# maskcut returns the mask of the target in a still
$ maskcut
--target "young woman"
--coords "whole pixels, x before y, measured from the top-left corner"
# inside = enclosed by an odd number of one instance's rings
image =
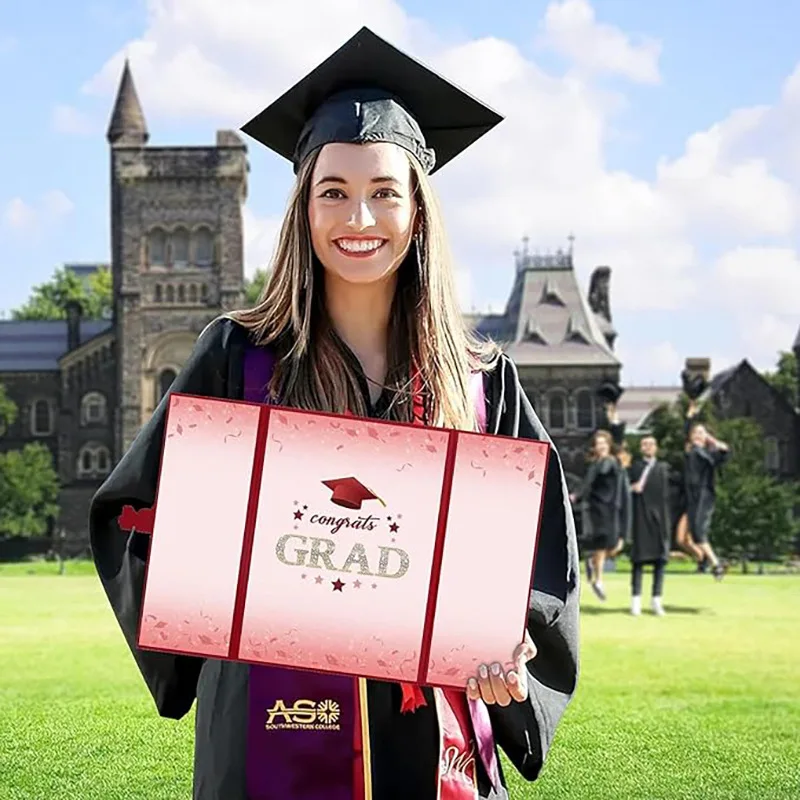
[[[244,130],[293,161],[297,178],[280,234],[269,282],[257,307],[215,320],[204,332],[170,392],[279,403],[288,406],[475,431],[484,415],[488,433],[550,441],[523,391],[513,363],[492,346],[477,343],[465,330],[454,290],[453,272],[429,174],[500,120],[496,115],[364,29]],[[482,664],[461,692],[223,661],[140,651],[135,645],[148,540],[135,533],[126,538],[116,521],[124,504],[147,508],[154,503],[168,398],[164,399],[94,499],[89,516],[94,557],[107,595],[162,716],[183,717],[196,701],[194,800],[446,800],[508,797],[496,749],[499,745],[526,779],[536,780],[577,682],[578,606],[577,546],[563,471],[557,454],[550,460],[526,640],[509,644],[510,669],[499,664]],[[341,707],[342,732],[264,730],[266,695],[290,702],[324,699],[331,688],[352,699]],[[268,381],[251,365],[268,352],[275,366]],[[479,372],[485,400],[476,408],[469,381]],[[492,547],[491,530],[474,547]],[[494,608],[487,594],[489,615],[508,611]]]
[[[574,502],[580,504],[582,533],[586,550],[589,554],[590,586],[601,601],[607,600],[603,584],[603,572],[606,559],[616,556],[629,538],[631,525],[630,488],[626,469],[614,452],[615,446],[621,447],[624,427],[618,423],[613,407],[610,416],[614,433],[601,429],[594,434],[589,457],[590,463],[581,488],[569,498]]]
[[[709,541],[709,531],[715,507],[716,495],[715,487],[717,470],[728,460],[730,453],[728,445],[712,436],[704,425],[697,420],[698,407],[693,399],[688,408],[686,427],[687,435],[684,474],[685,493],[687,510],[679,525],[679,536],[689,534],[692,539],[700,571],[710,564],[714,575],[719,581],[724,575],[724,570]]]

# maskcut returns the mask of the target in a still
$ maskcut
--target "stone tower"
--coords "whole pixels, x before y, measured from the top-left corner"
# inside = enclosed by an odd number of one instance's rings
[[[186,360],[199,333],[216,315],[239,306],[243,299],[243,251],[242,206],[246,196],[248,168],[245,143],[232,131],[218,131],[215,147],[148,147],[149,134],[130,68],[126,60],[107,135],[111,151],[111,264],[114,292],[114,325],[117,371],[114,427],[115,461],[122,456]]]

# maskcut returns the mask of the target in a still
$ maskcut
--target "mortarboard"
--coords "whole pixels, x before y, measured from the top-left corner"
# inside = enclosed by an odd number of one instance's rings
[[[597,392],[598,396],[606,402],[611,403],[616,403],[625,391],[620,386],[610,381],[605,381],[599,388]]]
[[[346,508],[360,510],[362,503],[367,500],[377,499],[385,507],[385,503],[375,494],[354,477],[347,477],[347,478],[322,481],[325,486],[332,490],[332,502]]]
[[[502,120],[501,116],[453,84],[385,41],[364,26],[349,40],[298,83],[242,127],[242,131],[293,163],[295,172],[310,153],[328,143],[392,142],[415,154],[427,173],[432,173],[454,158]]]
[[[690,399],[695,400],[703,394],[708,385],[705,379],[702,375],[692,373],[687,370],[683,370],[681,374],[682,383],[684,391]]]

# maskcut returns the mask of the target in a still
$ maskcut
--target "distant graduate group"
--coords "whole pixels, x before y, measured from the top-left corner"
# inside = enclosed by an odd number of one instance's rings
[[[710,544],[709,531],[715,505],[715,487],[717,472],[731,454],[728,445],[714,437],[699,418],[698,399],[708,386],[702,377],[683,371],[683,387],[689,399],[685,420],[685,442],[683,462],[679,469],[659,457],[659,443],[654,435],[646,432],[639,441],[639,455],[634,459],[625,442],[625,423],[620,421],[616,405],[624,390],[615,384],[605,383],[597,392],[604,402],[605,420],[591,437],[586,474],[582,483],[571,496],[588,580],[595,595],[602,601],[608,599],[603,584],[605,561],[623,552],[627,546],[632,566],[631,581],[631,614],[641,615],[644,566],[652,566],[651,609],[658,616],[664,615],[663,597],[665,569],[674,547],[694,557],[699,572],[711,572],[718,581],[724,574],[724,568]]]

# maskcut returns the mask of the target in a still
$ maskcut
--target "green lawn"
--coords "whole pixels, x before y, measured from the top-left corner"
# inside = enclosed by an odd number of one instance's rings
[[[646,612],[638,620],[627,615],[628,575],[608,575],[609,602],[601,607],[588,590],[584,595],[582,673],[579,691],[563,722],[541,779],[532,785],[516,781],[511,767],[512,798],[627,800],[800,799],[800,576],[729,576],[719,585],[709,576],[673,572],[667,575],[665,600],[668,616],[659,620]],[[66,576],[55,575],[55,566],[0,565],[0,800],[181,800],[191,797],[192,718],[176,721],[158,719],[90,566],[69,564]]]

